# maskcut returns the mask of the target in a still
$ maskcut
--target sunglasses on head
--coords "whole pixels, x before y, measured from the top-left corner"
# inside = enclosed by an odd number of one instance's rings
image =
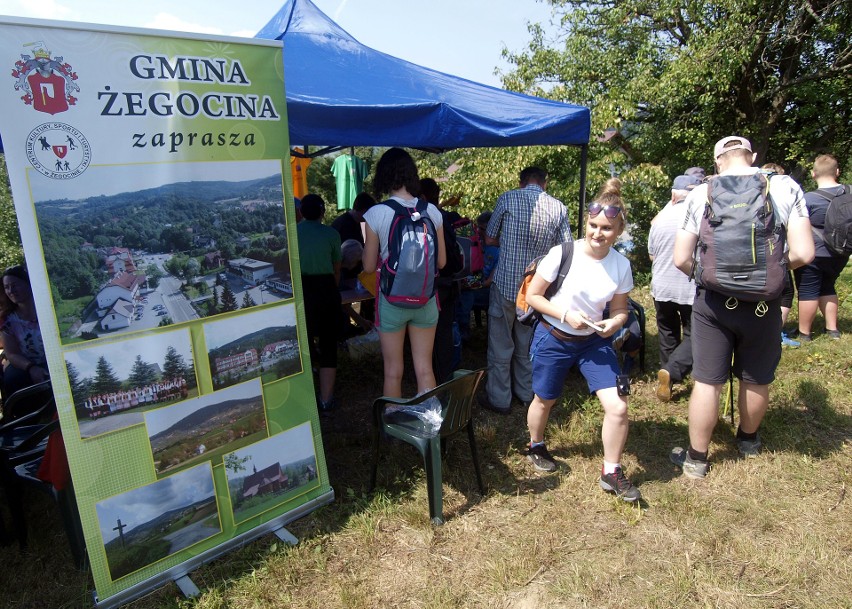
[[[597,217],[602,211],[606,218],[613,219],[623,212],[623,208],[618,206],[602,205],[596,202],[594,202],[589,205],[588,212],[590,217]]]

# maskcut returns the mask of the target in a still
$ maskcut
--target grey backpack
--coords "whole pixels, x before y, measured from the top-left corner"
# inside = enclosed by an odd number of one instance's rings
[[[719,175],[708,178],[708,200],[700,225],[696,256],[695,282],[707,289],[745,301],[759,302],[778,298],[783,290],[787,270],[784,250],[786,233],[783,225],[777,221],[775,210],[769,195],[769,175],[762,171],[751,175]]]

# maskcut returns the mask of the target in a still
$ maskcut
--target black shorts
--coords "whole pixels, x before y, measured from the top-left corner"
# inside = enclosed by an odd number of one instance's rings
[[[312,357],[317,356],[313,364],[323,368],[337,368],[337,352],[340,333],[342,312],[341,305],[341,298],[334,276],[330,275],[303,275],[302,280],[306,322],[308,337],[317,339],[317,353],[312,352]]]
[[[718,293],[699,288],[693,304],[692,317],[693,378],[703,383],[717,385],[727,382],[731,369],[736,377],[750,384],[766,385],[774,381],[774,374],[781,357],[781,328],[780,299],[760,303],[737,301]]]

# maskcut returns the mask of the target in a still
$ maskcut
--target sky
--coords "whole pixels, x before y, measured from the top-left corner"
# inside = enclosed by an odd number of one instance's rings
[[[240,316],[238,325],[230,318],[206,323],[204,327],[207,349],[209,351],[260,330],[273,327],[292,326],[296,325],[295,312],[295,305],[291,304],[285,306],[262,310]]]
[[[278,159],[270,160],[152,164],[92,166],[75,179],[72,198],[79,200],[90,197],[107,196],[156,188],[166,184],[189,182],[221,181],[236,182],[267,178],[281,173],[281,164]],[[30,177],[33,202],[37,203],[69,197],[69,189],[65,180],[54,180],[32,171]]]
[[[140,487],[97,503],[96,506],[102,538],[105,544],[118,536],[118,532],[113,530],[119,517],[127,526],[126,533],[140,525],[150,521],[166,512],[190,505],[204,498],[213,497],[214,492],[211,465],[208,461],[197,466],[145,486]]]
[[[514,52],[522,52],[530,39],[527,27],[528,22],[548,24],[550,19],[550,4],[537,0],[431,0],[427,2],[410,0],[313,0],[315,5],[361,43],[380,51],[429,68],[497,87],[502,85],[493,70],[510,71],[511,66],[500,57],[504,46]],[[143,0],[0,0],[0,15],[84,22],[234,36],[253,37],[277,12],[284,0]],[[412,31],[411,25],[419,27],[420,31]]]
[[[249,455],[251,459],[246,465],[247,469],[236,473],[226,470],[226,475],[231,479],[244,477],[252,472],[254,467],[259,471],[277,463],[286,465],[315,455],[311,425],[307,422],[303,424],[246,447],[234,452],[239,459]]]
[[[185,330],[158,334],[101,345],[95,347],[66,352],[65,357],[66,361],[71,362],[77,370],[81,379],[88,377],[93,379],[96,374],[97,361],[102,355],[108,361],[117,377],[123,381],[129,378],[137,355],[141,356],[143,362],[150,364],[159,364],[161,369],[165,362],[167,348],[171,345],[182,358],[187,366],[193,363],[189,332]]]
[[[220,404],[229,400],[255,398],[260,398],[262,394],[262,389],[259,378],[202,396],[191,400],[180,402],[174,405],[160,408],[145,412],[145,418],[149,439],[157,434],[197,411],[213,404]]]

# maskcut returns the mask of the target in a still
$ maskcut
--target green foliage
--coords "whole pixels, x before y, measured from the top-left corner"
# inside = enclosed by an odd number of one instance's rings
[[[550,0],[560,26],[554,44],[537,25],[530,28],[532,39],[525,53],[505,55],[517,68],[503,80],[508,88],[587,105],[593,109],[593,137],[608,128],[616,128],[624,139],[629,162],[658,164],[672,177],[690,165],[712,166],[711,147],[717,138],[736,132],[752,139],[760,164],[768,159],[786,166],[798,178],[803,174],[795,169],[811,160],[817,152],[832,152],[847,159],[852,136],[852,88],[848,87],[852,58],[848,50],[852,33],[852,7],[838,0],[815,3],[799,0],[769,3],[752,0],[722,0],[680,3],[636,0],[614,3],[606,1]]]
[[[237,303],[235,294],[228,283],[225,283],[222,290],[220,312],[227,312],[234,311],[239,308]]]
[[[148,363],[142,360],[141,355],[137,354],[128,379],[128,385],[131,387],[142,387],[156,381],[156,374],[152,366]]]
[[[244,295],[241,306],[243,309],[252,307],[257,305],[253,298],[248,290],[244,291]]]
[[[23,262],[23,254],[15,210],[13,204],[9,179],[4,154],[0,152],[0,268],[5,268]]]
[[[173,346],[168,346],[164,360],[163,371],[163,379],[169,379],[182,378],[187,379],[191,374],[190,366],[188,366],[184,360],[183,356],[179,354]]]
[[[121,381],[115,373],[111,365],[107,360],[105,356],[101,355],[98,359],[96,366],[96,374],[93,382],[92,389],[96,394],[102,394],[114,392],[121,389]]]

